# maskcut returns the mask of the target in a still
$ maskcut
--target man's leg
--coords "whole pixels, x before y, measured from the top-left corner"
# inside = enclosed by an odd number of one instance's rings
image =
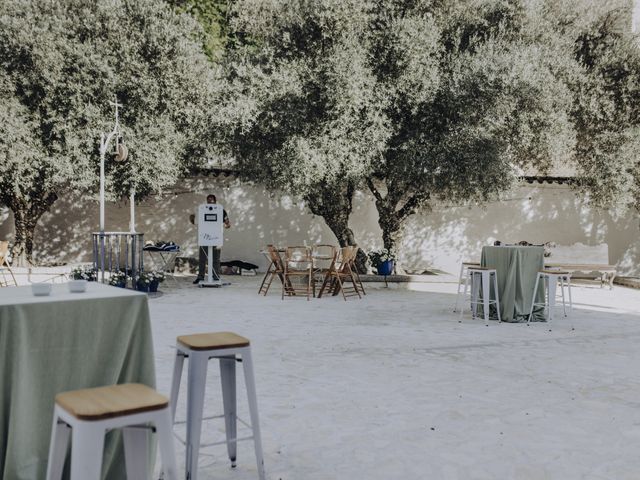
[[[217,247],[213,247],[213,267],[219,279],[221,272],[221,267],[220,263],[221,255],[221,249]]]
[[[207,251],[206,247],[199,247],[199,254],[198,271],[198,275],[194,283],[198,283],[200,281],[204,280],[207,258]]]

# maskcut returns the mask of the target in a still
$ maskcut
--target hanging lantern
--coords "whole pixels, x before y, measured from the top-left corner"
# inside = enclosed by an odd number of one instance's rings
[[[114,159],[118,162],[123,162],[127,159],[128,155],[128,149],[124,143],[118,143],[116,147],[116,153]]]

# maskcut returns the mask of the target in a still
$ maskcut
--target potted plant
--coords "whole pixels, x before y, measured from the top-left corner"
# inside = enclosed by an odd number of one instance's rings
[[[118,271],[111,273],[109,280],[110,285],[122,288],[126,288],[127,282],[129,281],[130,277],[123,271],[118,270]]]
[[[164,272],[158,271],[153,271],[151,272],[150,273],[151,279],[149,287],[149,291],[152,292],[157,292],[159,284],[163,282],[165,280],[165,276]]]
[[[95,270],[91,267],[82,266],[78,266],[73,268],[70,274],[69,289],[72,292],[82,292],[86,291],[88,281],[95,281],[97,277]]]
[[[93,267],[85,266],[77,266],[72,269],[70,275],[71,279],[75,280],[97,281],[97,271]]]
[[[368,256],[371,262],[375,267],[377,271],[378,275],[382,275],[386,276],[392,274],[394,267],[395,255],[391,253],[388,249],[382,249],[371,251]]]
[[[151,273],[147,272],[141,272],[138,276],[136,283],[136,286],[137,290],[145,292],[149,292],[149,288],[152,280]]]

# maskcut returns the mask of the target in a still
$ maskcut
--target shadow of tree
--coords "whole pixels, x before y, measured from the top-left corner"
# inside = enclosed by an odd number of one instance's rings
[[[560,185],[526,185],[510,192],[501,200],[482,207],[435,205],[432,211],[415,214],[407,223],[404,238],[401,245],[399,261],[415,270],[433,268],[456,274],[462,260],[479,259],[482,247],[498,240],[509,243],[525,240],[535,243],[552,241],[565,246],[580,242],[590,245],[607,243],[609,247],[609,261],[618,264],[620,275],[640,275],[640,242],[637,217],[632,213],[620,217],[611,212],[592,209],[568,187]],[[196,256],[196,226],[189,223],[189,217],[209,193],[215,193],[229,215],[233,227],[225,232],[225,245],[222,252],[222,260],[242,260],[256,264],[264,271],[268,263],[259,252],[268,244],[284,245],[311,245],[317,243],[336,243],[336,239],[322,219],[309,213],[303,202],[285,193],[271,192],[259,185],[248,185],[230,176],[193,178],[183,181],[167,192],[144,201],[136,207],[137,230],[145,233],[145,239],[153,241],[173,241],[182,246],[181,256]],[[85,262],[91,260],[91,233],[98,228],[98,201],[70,194],[55,203],[52,210],[44,215],[36,230],[36,259],[43,263]],[[356,192],[350,223],[360,246],[367,250],[381,247],[381,233],[372,196],[365,192]],[[129,229],[129,205],[124,202],[108,204],[106,210],[106,228],[112,231]],[[13,218],[9,210],[0,208],[0,238],[12,238]]]

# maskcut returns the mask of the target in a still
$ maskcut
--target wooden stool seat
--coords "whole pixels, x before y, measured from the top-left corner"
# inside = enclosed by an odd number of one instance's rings
[[[151,388],[141,384],[121,384],[66,392],[56,395],[56,404],[75,417],[81,420],[100,420],[163,409],[168,406],[170,400]]]
[[[193,350],[215,350],[220,349],[245,347],[250,345],[250,341],[246,338],[231,332],[218,332],[216,333],[208,333],[179,336],[177,339],[179,343]]]
[[[544,270],[540,270],[539,273],[547,274],[560,275],[568,275],[569,273],[568,271],[552,270],[546,269],[542,269]]]
[[[479,266],[482,264],[478,262],[462,262],[463,265],[468,266],[468,265],[475,266]]]
[[[494,270],[493,268],[487,267],[476,266],[468,268],[468,270],[479,270],[481,271]]]

